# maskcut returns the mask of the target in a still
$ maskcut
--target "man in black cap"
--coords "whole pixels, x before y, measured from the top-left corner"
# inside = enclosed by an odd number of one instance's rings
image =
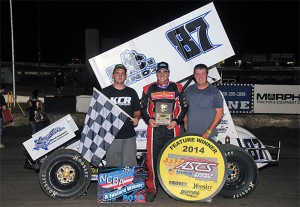
[[[147,201],[153,201],[156,197],[159,181],[156,173],[157,159],[160,151],[166,142],[180,134],[180,123],[182,122],[185,115],[185,109],[183,100],[182,85],[180,84],[169,81],[170,72],[168,63],[164,62],[159,62],[157,66],[156,74],[157,78],[157,82],[154,82],[148,85],[143,88],[142,103],[142,116],[144,121],[148,124],[147,131],[147,159],[148,177],[146,181],[147,189]]]
[[[114,68],[112,76],[114,83],[101,91],[104,95],[117,105],[134,119],[127,118],[124,124],[115,137],[112,143],[106,153],[106,167],[137,166],[136,157],[137,150],[136,143],[136,133],[133,127],[137,126],[141,115],[139,98],[135,90],[125,85],[125,81],[127,77],[127,70],[125,66],[121,64],[117,64]]]

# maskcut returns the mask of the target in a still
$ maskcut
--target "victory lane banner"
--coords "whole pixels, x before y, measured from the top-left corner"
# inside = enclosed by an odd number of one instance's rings
[[[158,160],[158,177],[163,188],[169,195],[178,200],[197,202],[204,202],[217,195],[222,188],[225,182],[227,169],[226,168],[226,159],[218,147],[217,143],[209,139],[205,139],[198,135],[194,134],[184,134],[168,142],[161,151]]]
[[[98,203],[117,202],[146,202],[146,193],[145,180],[146,174],[144,172],[142,167],[136,167],[128,167],[106,168],[99,168],[98,181],[98,192],[97,197]]]

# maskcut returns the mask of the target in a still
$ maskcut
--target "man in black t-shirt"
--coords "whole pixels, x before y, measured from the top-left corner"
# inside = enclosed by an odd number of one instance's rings
[[[116,136],[106,153],[106,167],[131,166],[136,166],[136,154],[137,150],[136,143],[136,133],[133,126],[137,126],[141,115],[140,106],[140,102],[137,94],[135,90],[129,87],[125,86],[125,81],[127,77],[127,70],[125,66],[121,64],[117,64],[114,68],[112,76],[114,82],[112,85],[105,88],[101,91],[104,95],[108,97],[109,99],[132,117],[132,119],[128,118],[127,119],[122,127],[119,131]]]

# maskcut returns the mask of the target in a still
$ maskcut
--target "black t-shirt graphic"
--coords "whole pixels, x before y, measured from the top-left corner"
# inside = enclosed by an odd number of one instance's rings
[[[137,94],[135,90],[129,87],[125,87],[125,88],[121,90],[115,89],[112,85],[107,87],[100,91],[104,94],[104,95],[128,114],[132,117],[133,117],[134,113],[134,111],[139,111],[141,108],[139,99]],[[128,117],[127,119],[122,127],[119,131],[115,138],[116,139],[122,139],[134,137],[136,134],[132,121]]]

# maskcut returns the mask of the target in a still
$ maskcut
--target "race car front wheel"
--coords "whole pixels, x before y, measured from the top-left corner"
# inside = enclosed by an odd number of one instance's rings
[[[45,159],[40,169],[39,178],[40,183],[41,187],[46,194],[51,198],[60,200],[65,199],[74,199],[82,195],[86,191],[89,186],[91,179],[91,172],[90,165],[77,151],[69,149],[62,149],[53,152]]]
[[[241,148],[233,145],[228,144],[224,144],[219,146],[220,150],[224,153],[227,159],[227,174],[225,183],[223,187],[219,193],[220,196],[226,198],[235,198],[233,199],[245,197],[253,192],[257,184],[258,178],[258,170],[257,166],[255,162],[248,152]]]

